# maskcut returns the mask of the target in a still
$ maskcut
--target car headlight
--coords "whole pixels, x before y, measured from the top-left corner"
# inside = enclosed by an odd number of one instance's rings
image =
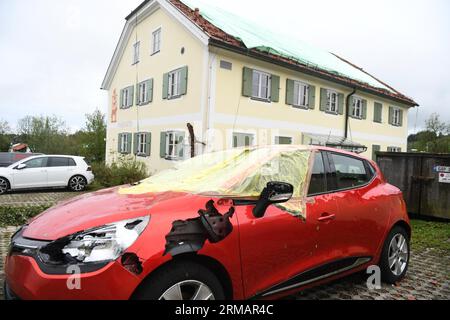
[[[81,263],[88,264],[115,260],[123,254],[138,238],[148,225],[151,216],[141,217],[117,222],[94,228],[65,237],[55,241],[40,249],[40,256],[43,261],[48,264],[68,264]]]

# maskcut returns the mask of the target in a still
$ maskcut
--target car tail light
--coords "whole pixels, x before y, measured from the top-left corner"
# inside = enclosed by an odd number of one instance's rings
[[[92,168],[89,166],[88,165],[87,171],[90,172],[92,171]]]

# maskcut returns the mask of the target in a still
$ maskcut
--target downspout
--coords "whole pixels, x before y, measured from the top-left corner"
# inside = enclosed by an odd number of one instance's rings
[[[344,138],[347,139],[348,137],[348,132],[349,114],[349,107],[350,97],[354,95],[356,92],[356,88],[353,88],[353,91],[347,96],[346,101],[345,121],[345,131]]]

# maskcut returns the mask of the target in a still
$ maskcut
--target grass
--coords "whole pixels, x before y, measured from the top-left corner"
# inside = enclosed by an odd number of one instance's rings
[[[20,226],[24,224],[31,218],[39,214],[49,208],[49,206],[25,206],[21,207],[5,206],[0,206],[0,227],[15,226]]]
[[[412,219],[411,221],[412,229],[412,234],[411,245],[414,250],[419,250],[427,248],[433,248],[444,251],[448,253],[450,252],[450,223],[442,222],[428,221]]]

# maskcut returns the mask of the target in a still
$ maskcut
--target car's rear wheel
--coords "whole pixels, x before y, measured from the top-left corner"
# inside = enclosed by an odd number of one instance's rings
[[[69,187],[71,191],[78,192],[83,191],[86,189],[87,183],[87,179],[82,176],[78,175],[73,177],[69,180]]]
[[[397,226],[392,229],[387,238],[384,245],[380,262],[381,275],[384,282],[392,284],[397,282],[403,279],[407,271],[409,263],[410,253],[410,240],[407,231],[401,227]]]
[[[10,184],[9,186],[9,181],[5,178],[0,177],[0,195],[4,194],[5,193],[9,190]]]
[[[178,261],[161,270],[159,270],[142,284],[132,298],[139,300],[225,300],[225,292],[219,280],[212,271],[200,264],[188,261]]]

